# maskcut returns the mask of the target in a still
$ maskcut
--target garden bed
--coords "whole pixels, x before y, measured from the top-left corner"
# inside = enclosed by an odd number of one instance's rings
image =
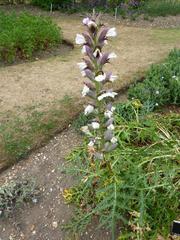
[[[55,47],[53,47],[50,49],[36,51],[35,54],[34,52],[30,59],[25,58],[23,59],[19,58],[15,58],[17,59],[11,63],[6,62],[2,61],[0,61],[0,67],[12,66],[14,65],[26,63],[30,62],[34,62],[36,61],[48,59],[54,57],[62,56],[66,56],[71,53],[72,49],[74,48],[74,44],[70,41],[63,39],[61,44],[60,44]]]
[[[61,30],[50,18],[44,17],[34,16],[27,13],[21,13],[17,15],[14,13],[8,13],[0,12],[0,24],[1,28],[0,33],[0,61],[6,63],[12,63],[18,60],[30,59],[34,56],[36,52],[41,51],[48,50],[58,46],[58,45],[62,43],[62,35]]]

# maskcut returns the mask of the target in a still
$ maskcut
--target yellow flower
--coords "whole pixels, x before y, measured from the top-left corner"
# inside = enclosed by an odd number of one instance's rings
[[[136,108],[141,108],[143,106],[139,99],[136,99],[132,101],[132,106],[134,106]]]
[[[66,202],[67,203],[68,203],[72,202],[73,196],[73,189],[69,188],[70,189],[64,189],[64,190],[62,194]]]

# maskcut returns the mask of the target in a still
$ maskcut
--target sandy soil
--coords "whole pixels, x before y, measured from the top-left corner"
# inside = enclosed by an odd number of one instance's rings
[[[63,55],[32,62],[0,68],[0,107],[1,111],[13,110],[16,107],[25,107],[23,106],[46,102],[50,102],[56,99],[60,99],[64,97],[64,95],[79,96],[83,80],[76,65],[80,60],[82,56],[78,47],[75,47],[70,53]],[[180,46],[180,42],[176,39],[174,41],[166,42],[160,41],[154,37],[154,29],[149,28],[129,27],[124,26],[120,21],[114,21],[112,17],[105,17],[105,22],[111,26],[116,26],[118,33],[118,37],[111,42],[107,48],[110,51],[115,51],[119,58],[110,66],[119,77],[117,84],[119,88],[127,84],[127,76],[129,76],[141,69],[145,68],[154,62],[156,62],[163,58],[172,48]],[[76,33],[80,33],[84,30],[80,23],[81,23],[82,17],[78,15],[69,15],[71,16],[56,12],[52,17],[62,29],[65,38],[74,41]]]

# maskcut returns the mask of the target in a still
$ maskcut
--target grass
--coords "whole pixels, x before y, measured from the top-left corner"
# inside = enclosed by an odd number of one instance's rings
[[[148,15],[153,17],[162,16],[164,17],[170,15],[176,15],[180,14],[180,1],[178,0],[152,0],[148,1],[145,1],[144,6],[143,4],[142,10],[145,14],[149,14]]]
[[[64,99],[55,102],[46,110],[40,110],[44,108],[41,106],[29,107],[25,109],[19,114],[8,113],[7,115],[3,114],[1,117],[0,133],[0,170],[1,170],[27,156],[32,150],[44,145],[47,141],[57,133],[61,131],[66,128],[82,109],[82,105],[78,99],[73,99],[68,96],[65,96]],[[72,112],[71,109],[76,109]]]
[[[176,43],[180,38],[180,28],[176,28],[178,29],[153,29],[152,34],[152,40],[157,42],[157,41],[163,44]]]

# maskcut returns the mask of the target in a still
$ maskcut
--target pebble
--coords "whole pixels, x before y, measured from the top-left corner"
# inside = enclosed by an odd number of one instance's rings
[[[57,228],[58,226],[58,222],[56,221],[55,220],[52,224],[53,228]]]

